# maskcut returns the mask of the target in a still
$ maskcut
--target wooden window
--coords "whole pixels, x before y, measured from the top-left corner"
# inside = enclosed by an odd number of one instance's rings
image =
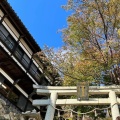
[[[22,62],[25,67],[28,68],[28,67],[30,63],[30,59],[25,53],[22,58]]]
[[[20,95],[17,105],[23,112],[25,109],[25,107],[27,103],[27,99],[22,95]]]
[[[33,77],[38,81],[40,81],[41,75],[40,71],[38,69],[33,62],[30,67],[30,70],[29,70]]]
[[[15,44],[15,42],[11,36],[9,36],[7,37],[5,42],[8,47],[12,50]]]
[[[15,54],[15,55],[20,61],[22,58],[24,53],[22,49],[18,46],[16,49]]]
[[[9,35],[9,33],[1,23],[0,25],[0,34],[1,40],[5,41],[7,36]]]
[[[37,71],[37,68],[34,63],[32,63],[30,69],[30,73],[33,75],[35,75]]]
[[[9,33],[6,29],[1,23],[0,25],[0,36],[2,41],[6,44],[8,48],[12,50],[15,44],[15,40],[14,39]]]

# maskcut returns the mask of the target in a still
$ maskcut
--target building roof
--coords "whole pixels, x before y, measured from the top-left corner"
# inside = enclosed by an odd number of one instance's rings
[[[11,22],[19,32],[21,36],[23,36],[26,42],[30,47],[33,51],[35,53],[39,51],[41,51],[41,49],[38,44],[37,44],[35,40],[25,26],[21,20],[17,15],[10,5],[7,1],[8,0],[1,0],[0,3],[1,8],[7,16]]]

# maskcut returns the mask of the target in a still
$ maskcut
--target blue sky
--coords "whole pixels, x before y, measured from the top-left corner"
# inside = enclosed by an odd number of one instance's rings
[[[65,5],[67,2],[67,0],[31,0],[8,0],[8,1],[17,14],[24,24],[41,48],[43,48],[45,44],[46,45],[50,47],[54,47],[57,48],[61,46],[62,46],[63,42],[62,43],[61,33],[57,33],[58,29],[63,29],[61,28],[67,27],[67,18],[70,14],[70,12],[66,11],[61,8],[61,5]]]

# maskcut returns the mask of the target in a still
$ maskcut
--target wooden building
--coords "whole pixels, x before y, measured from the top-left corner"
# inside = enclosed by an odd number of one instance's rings
[[[34,105],[33,107],[32,104],[32,100],[38,98],[38,96],[34,94],[33,88],[33,84],[38,85],[43,85],[41,86],[48,85],[54,85],[55,78],[48,72],[43,69],[45,67],[44,64],[35,58],[34,59],[34,54],[35,54],[41,50],[37,43],[36,43],[34,39],[26,28],[21,21],[7,1],[8,0],[0,0],[0,98],[5,100],[9,107],[10,108],[11,107],[13,111],[21,112],[34,110]],[[35,108],[35,109],[39,109],[40,108]]]

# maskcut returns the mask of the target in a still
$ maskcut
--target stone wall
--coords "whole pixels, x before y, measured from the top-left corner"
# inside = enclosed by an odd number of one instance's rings
[[[12,108],[11,106],[11,110],[7,105],[7,104],[4,100],[0,98],[0,120],[42,120],[40,116],[40,113],[38,112],[36,112],[36,110],[30,111],[24,112],[26,113],[21,113],[17,111],[16,111],[14,107]]]

